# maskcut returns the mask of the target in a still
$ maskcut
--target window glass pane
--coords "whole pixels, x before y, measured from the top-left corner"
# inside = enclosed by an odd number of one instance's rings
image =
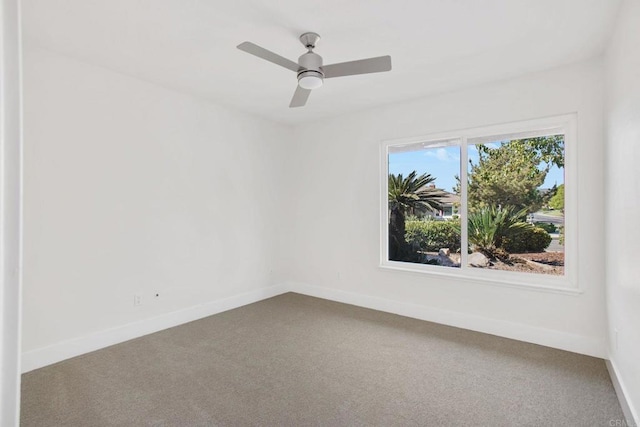
[[[487,142],[487,137],[480,141],[469,140],[468,153],[468,234],[470,254],[468,262],[469,267],[564,276],[564,134],[548,134],[543,136],[527,137],[501,137]]]
[[[460,202],[458,179],[460,172],[460,152],[459,141],[444,141],[437,144],[414,144],[397,147],[389,147],[388,166],[388,215],[389,260],[460,268],[460,220],[459,216]]]

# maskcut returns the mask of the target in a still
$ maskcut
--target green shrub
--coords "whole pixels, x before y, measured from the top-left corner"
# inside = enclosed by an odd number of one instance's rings
[[[503,239],[503,247],[507,252],[512,253],[541,252],[545,250],[549,245],[551,243],[552,239],[548,232],[542,228],[538,227],[531,227],[514,230]]]
[[[546,223],[542,222],[540,223],[536,223],[535,226],[543,229],[549,233],[555,233],[557,230],[556,226],[552,223]]]
[[[422,221],[407,221],[405,237],[407,242],[416,250],[428,252],[435,252],[443,248],[449,248],[452,252],[456,252],[460,250],[460,222],[454,220],[446,221],[424,220]]]

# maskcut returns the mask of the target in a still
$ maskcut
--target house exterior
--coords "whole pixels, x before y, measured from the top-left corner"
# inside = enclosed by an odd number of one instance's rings
[[[448,220],[452,219],[459,214],[460,204],[460,196],[456,194],[441,189],[437,189],[434,184],[429,184],[426,188],[433,190],[436,190],[440,193],[445,195],[439,198],[442,208],[437,211],[433,211],[426,209],[423,211],[419,212],[419,216],[430,217],[436,220]]]
[[[436,212],[431,212],[427,214],[438,220],[450,220],[459,215],[460,203],[460,196],[454,193],[446,192],[445,190],[446,196],[441,198],[442,209]]]

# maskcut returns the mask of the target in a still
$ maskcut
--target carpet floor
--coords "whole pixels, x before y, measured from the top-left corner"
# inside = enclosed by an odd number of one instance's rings
[[[344,426],[443,426],[609,426],[624,418],[603,361],[596,358],[296,294],[289,293],[103,349],[24,374],[22,380],[21,426]]]

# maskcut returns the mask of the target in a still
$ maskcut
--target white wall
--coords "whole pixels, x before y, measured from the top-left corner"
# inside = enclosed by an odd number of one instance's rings
[[[291,170],[296,182],[295,198],[298,202],[291,213],[292,241],[287,255],[294,287],[316,295],[414,316],[598,356],[606,356],[606,328],[603,249],[604,244],[602,195],[603,189],[602,65],[600,59],[584,63],[480,87],[342,117],[296,128],[295,159]],[[583,294],[567,295],[499,286],[406,272],[379,269],[379,197],[379,152],[381,140],[425,135],[445,131],[571,113],[578,112],[578,161],[579,237],[578,282]]]
[[[21,314],[20,283],[20,239],[21,153],[21,122],[20,45],[19,2],[14,0],[1,0],[0,5],[0,196],[0,379],[0,426],[17,426],[19,421],[20,359],[20,318]]]
[[[639,425],[640,407],[640,264],[637,259],[640,252],[640,176],[639,172],[640,142],[640,0],[628,0],[623,3],[606,58],[607,99],[605,112],[607,144],[605,200],[606,209],[607,296],[610,333],[610,357],[625,391],[627,400]]]
[[[30,46],[25,49],[25,170],[24,351],[28,357],[52,346],[187,308],[265,288],[281,281],[277,247],[281,231],[279,173],[283,150],[290,137],[290,129],[241,113],[235,112],[145,82]],[[134,307],[134,294],[142,295],[142,306]],[[40,363],[31,361],[31,369]]]

